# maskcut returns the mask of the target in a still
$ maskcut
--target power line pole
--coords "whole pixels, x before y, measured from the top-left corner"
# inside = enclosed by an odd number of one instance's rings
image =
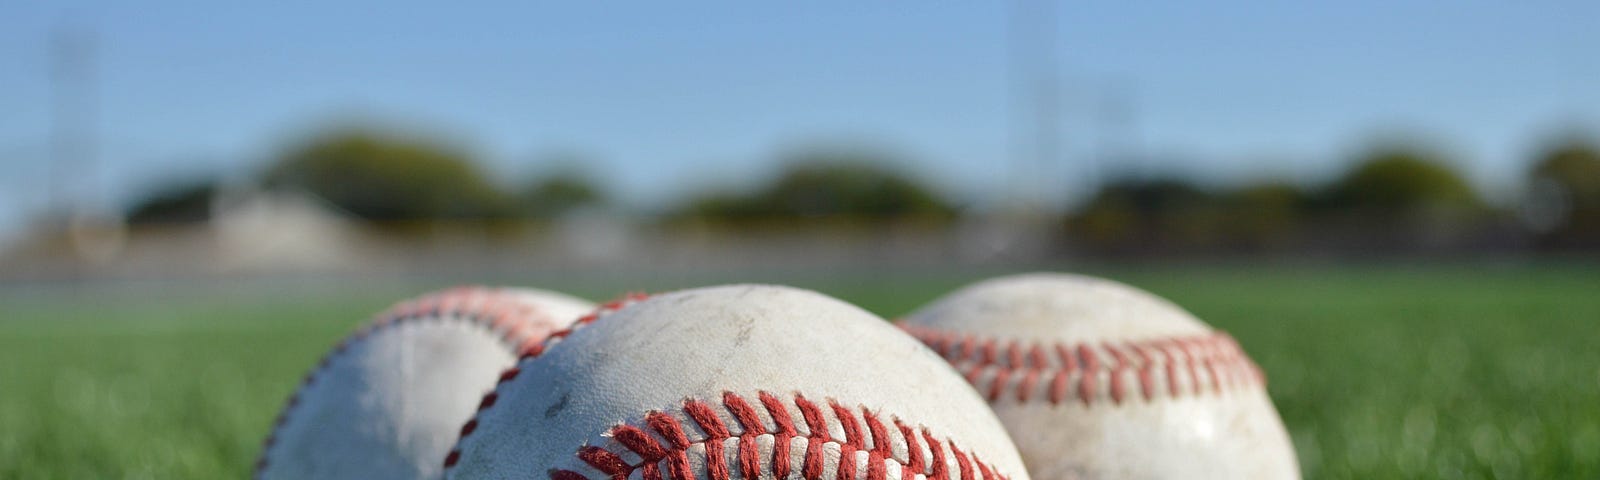
[[[1059,25],[1054,0],[1015,0],[1010,19],[1014,98],[1013,153],[1011,179],[1013,197],[1029,215],[1043,212],[1054,177],[1051,173],[1060,161],[1061,141],[1061,105],[1059,64],[1057,50]]]
[[[1115,175],[1132,175],[1139,178],[1145,175],[1139,157],[1139,143],[1136,124],[1133,85],[1122,79],[1113,79],[1107,83],[1099,102],[1097,121],[1100,135],[1096,150],[1097,163],[1094,167],[1098,176]]]
[[[51,62],[52,104],[50,201],[53,215],[68,218],[94,202],[89,196],[95,193],[90,181],[95,179],[94,159],[97,153],[94,138],[95,113],[94,70],[95,39],[90,31],[64,26],[58,28],[52,38]]]
[[[53,219],[72,247],[76,260],[64,266],[70,278],[83,279],[90,273],[89,264],[100,264],[111,260],[120,253],[125,243],[126,233],[119,215],[108,210],[107,198],[101,193],[96,134],[96,105],[95,38],[92,31],[61,27],[55,33],[52,44],[51,78],[53,87],[53,118],[51,138],[51,195]]]

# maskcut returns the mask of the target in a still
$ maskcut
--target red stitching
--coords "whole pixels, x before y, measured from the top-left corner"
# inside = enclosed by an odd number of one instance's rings
[[[1220,331],[1196,335],[1114,342],[1045,344],[977,337],[973,334],[902,324],[901,328],[922,341],[951,363],[992,402],[1014,393],[1017,402],[1046,401],[1052,404],[1062,404],[1074,398],[1086,407],[1105,402],[1117,405],[1136,400],[1147,402],[1190,395],[1217,394],[1231,389],[1265,385],[1265,377],[1259,366],[1252,362],[1230,335]]]
[[[747,480],[757,480],[760,476],[755,474],[760,471],[759,448],[757,438],[760,434],[758,429],[745,429],[740,436],[738,455],[741,469],[745,474]],[[723,403],[741,425],[753,425],[760,424],[759,418],[755,411],[740,397],[728,392],[723,397]]]
[[[776,427],[779,438],[791,438],[797,436],[798,432],[795,428],[786,408],[781,401],[774,396],[766,392],[761,392],[759,396],[761,402],[766,408]],[[775,473],[777,478],[786,478],[790,472],[789,455],[790,444],[786,442],[774,442],[773,461],[772,469]]]
[[[830,402],[830,406],[845,433],[845,441],[840,445],[839,464],[835,475],[838,480],[853,480],[855,476],[855,451],[865,450],[865,441],[861,434],[859,425],[855,418],[847,408],[835,402]]]
[[[731,436],[726,427],[710,406],[696,400],[688,400],[684,406],[684,410],[701,428],[708,435],[702,444],[705,450],[707,472],[712,480],[728,480],[729,476],[726,463],[726,459],[722,451],[724,440]]]
[[[1098,360],[1093,351],[1085,344],[1078,344],[1077,349],[1077,355],[1082,358],[1082,373],[1079,389],[1079,397],[1085,406],[1089,405],[1095,394],[1100,369]]]
[[[1012,371],[1012,370],[999,369],[1001,370],[996,370],[988,394],[988,400],[993,401],[998,400],[1006,383]]]
[[[854,446],[848,443],[839,444],[840,452],[837,461],[835,478],[838,480],[854,480],[856,464],[854,454],[856,450]]]
[[[585,477],[572,471],[557,470],[550,473],[552,480],[589,480]]]
[[[599,470],[608,474],[615,480],[625,480],[632,469],[622,458],[611,452],[598,447],[587,446],[579,450],[577,455],[580,459]]]
[[[906,479],[911,478],[915,473],[925,471],[925,463],[922,453],[922,449],[918,443],[916,436],[912,429],[897,419],[896,418],[895,423],[907,445],[907,449],[910,460],[906,466],[910,471],[911,474],[903,474],[901,478]]]
[[[1051,381],[1049,400],[1052,404],[1061,404],[1065,399],[1066,395],[1066,391],[1068,387],[1067,383],[1069,378],[1069,371],[1065,370],[1061,370],[1056,373],[1055,378]]]
[[[633,427],[626,427],[614,432],[616,440],[643,457],[657,459],[664,457],[667,450],[648,434],[639,428]]]
[[[666,480],[659,463],[665,460],[671,480],[695,480],[687,455],[702,455],[709,480],[725,480],[733,476],[721,449],[732,438],[739,438],[738,466],[743,480],[753,480],[766,476],[788,478],[787,449],[779,450],[799,437],[807,441],[806,465],[801,469],[804,478],[818,480],[826,468],[823,444],[831,444],[839,449],[833,480],[854,480],[861,474],[868,480],[888,480],[889,468],[898,468],[902,480],[914,480],[917,474],[928,480],[951,480],[950,469],[954,467],[961,480],[1009,480],[998,470],[948,441],[940,442],[926,429],[916,430],[891,416],[892,429],[865,407],[853,410],[830,399],[827,410],[797,393],[787,402],[763,390],[754,401],[763,405],[772,419],[771,427],[761,419],[751,400],[728,391],[722,395],[721,405],[733,421],[729,424],[709,402],[687,398],[676,412],[648,411],[641,423],[658,433],[671,445],[663,446],[638,426],[622,423],[611,428],[606,434],[640,459],[630,464],[625,454],[589,444],[575,449],[576,465],[585,465],[612,480],[626,480],[636,471],[646,480]],[[558,467],[547,472],[551,480],[593,480],[579,470]],[[770,434],[775,452],[771,462],[761,462],[757,439]],[[706,437],[692,442],[682,430],[680,416],[698,424]],[[801,436],[789,415],[789,401],[800,411],[809,431]],[[844,433],[844,439],[833,438],[828,432],[826,413],[831,413]],[[893,446],[895,434],[905,440],[905,452],[897,454]],[[865,473],[859,471],[857,451],[866,451]],[[926,451],[918,444],[918,433],[929,447]],[[701,451],[691,452],[693,446],[701,446]]]
[[[963,358],[972,358],[976,341],[973,335],[969,334],[967,336],[961,339],[959,343],[960,347],[960,356]]]
[[[647,418],[647,423],[671,443],[672,452],[664,450],[657,455],[645,457],[649,465],[653,465],[664,456],[668,459],[670,471],[675,478],[692,478],[692,473],[689,469],[688,459],[685,452],[691,445],[677,418],[657,412],[652,412]],[[651,473],[648,468],[645,473]]]
[[[507,290],[478,286],[459,286],[445,290],[427,294],[395,304],[338,342],[303,379],[275,420],[271,431],[263,442],[261,453],[254,467],[253,477],[260,478],[270,464],[268,454],[277,441],[277,437],[301,402],[303,393],[336,358],[346,353],[351,346],[387,329],[418,322],[447,318],[481,326],[497,334],[496,338],[516,353],[520,344],[540,339],[533,330],[539,324],[538,320],[549,320],[545,312],[524,302],[517,294]],[[461,430],[468,433],[477,427],[476,422],[470,421]],[[501,382],[507,381],[506,375],[516,376],[513,371],[502,373]]]
[[[967,455],[954,445],[950,445],[950,449],[957,462],[962,479],[974,479],[972,465]]]
[[[891,454],[891,446],[887,440],[890,438],[887,428],[872,412],[863,410],[863,417],[873,440],[872,451],[886,456]]]
[[[1037,369],[1042,369],[1048,367],[1048,361],[1043,348],[1038,345],[1033,345],[1029,357],[1033,363],[1033,367]]]
[[[865,441],[861,434],[859,426],[855,418],[846,407],[834,402],[829,403],[845,434],[845,443],[854,449],[865,449]]]
[[[1126,355],[1117,348],[1117,346],[1109,343],[1103,343],[1103,348],[1112,355],[1112,364],[1109,372],[1110,380],[1110,393],[1115,404],[1121,404],[1126,394],[1126,386],[1124,382],[1124,374],[1128,368],[1128,363]]]
[[[823,467],[823,458],[822,445],[832,442],[826,423],[823,419],[821,410],[813,403],[798,394],[794,402],[801,412],[809,430],[807,450],[805,454],[802,472],[804,477],[810,480],[820,480]]]
[[[1017,391],[1017,400],[1024,403],[1028,401],[1029,397],[1037,382],[1037,378],[1041,373],[1039,369],[1030,369],[1025,372],[1023,377],[1018,384]]]
[[[883,462],[887,458],[892,458],[892,450],[889,441],[890,437],[887,429],[871,411],[863,409],[863,418],[873,441],[872,448],[869,452],[868,463],[869,468],[868,480],[887,480],[887,465]]]
[[[931,473],[927,476],[934,480],[949,480],[948,467],[943,446],[938,440],[934,438],[930,432],[925,429],[921,432],[923,438],[927,445],[933,460],[931,467]]]
[[[596,309],[574,321],[570,326],[552,333],[542,339],[529,338],[515,343],[515,351],[520,355],[516,364],[502,372],[495,389],[485,394],[478,409],[478,413],[463,426],[456,445],[445,458],[443,467],[447,470],[454,467],[460,460],[460,441],[474,433],[478,424],[477,415],[481,415],[484,410],[493,406],[497,399],[500,386],[516,378],[521,372],[520,366],[522,362],[539,356],[552,346],[562,341],[576,330],[583,328],[603,317],[627,306],[647,299],[648,295],[641,293],[627,293],[620,297],[600,305]],[[646,480],[659,480],[659,473],[645,469]],[[666,427],[651,424],[652,428],[659,430]],[[678,428],[675,418],[670,428]],[[683,464],[683,471],[687,472],[687,464]],[[582,477],[561,480],[581,480]],[[682,437],[681,431],[677,434]]]
[[[1023,349],[1019,346],[1019,342],[1013,339],[1006,348],[1009,364],[1014,365],[1023,366]]]

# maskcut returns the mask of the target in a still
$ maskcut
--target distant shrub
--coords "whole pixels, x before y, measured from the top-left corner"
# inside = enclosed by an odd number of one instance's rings
[[[126,219],[129,224],[175,224],[198,223],[206,221],[210,218],[212,202],[217,192],[214,182],[207,180],[177,184],[164,188],[138,201],[128,211]]]
[[[1468,212],[1479,209],[1483,206],[1472,186],[1460,175],[1448,167],[1442,156],[1421,149],[1405,147],[1385,147],[1373,151],[1359,161],[1354,168],[1328,186],[1318,205],[1324,210],[1359,214],[1374,222],[1411,220],[1419,216],[1441,215],[1450,212]]]
[[[360,129],[331,132],[294,146],[283,153],[263,175],[263,183],[269,188],[297,188],[314,194],[356,217],[377,221],[436,219],[478,219],[507,215],[511,209],[511,200],[487,180],[467,153],[436,142]]]
[[[1528,174],[1528,199],[1524,215],[1530,217],[1543,242],[1549,246],[1600,246],[1600,148],[1582,141],[1572,140],[1552,147],[1537,157]]]
[[[892,162],[889,158],[863,153],[846,151],[842,152],[809,152],[787,158],[786,169],[774,179],[747,193],[720,192],[701,196],[690,201],[680,212],[680,216],[702,220],[729,223],[809,220],[888,220],[947,221],[955,216],[955,209],[929,187],[889,166]]]

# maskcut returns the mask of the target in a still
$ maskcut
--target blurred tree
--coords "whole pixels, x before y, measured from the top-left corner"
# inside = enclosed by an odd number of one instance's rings
[[[1136,208],[1126,185],[1112,183],[1101,188],[1093,198],[1075,212],[1069,213],[1067,223],[1068,235],[1094,247],[1105,249],[1120,245],[1129,246],[1142,232],[1145,220],[1142,213]]]
[[[511,209],[511,201],[484,177],[468,154],[450,147],[424,140],[359,129],[332,132],[290,148],[264,174],[263,183],[269,188],[292,188],[303,189],[360,218],[377,221],[436,219],[479,219],[507,215]]]
[[[1123,178],[1104,185],[1091,200],[1069,215],[1067,221],[1068,236],[1083,246],[1104,252],[1145,254],[1154,253],[1245,251],[1284,247],[1303,228],[1307,196],[1300,188],[1288,183],[1272,182],[1245,185],[1236,189],[1214,192],[1178,178]]]
[[[719,191],[699,195],[689,200],[686,206],[678,213],[678,217],[707,221],[730,223],[748,222],[764,218],[768,213],[755,196],[728,191]]]
[[[1224,218],[1222,228],[1234,246],[1246,249],[1259,249],[1280,246],[1297,234],[1302,225],[1308,199],[1306,193],[1293,184],[1278,182],[1267,182],[1244,186],[1223,195],[1222,204]]]
[[[1087,204],[1068,217],[1068,232],[1092,248],[1122,252],[1145,252],[1195,248],[1212,244],[1222,235],[1218,200],[1216,196],[1186,181],[1173,178],[1144,179],[1126,178],[1106,183]]]
[[[1542,239],[1548,244],[1558,246],[1600,246],[1600,148],[1580,140],[1570,140],[1547,150],[1539,156],[1529,173],[1529,200],[1524,207],[1524,215],[1542,235]]]
[[[1439,153],[1406,145],[1391,145],[1371,150],[1349,171],[1326,187],[1312,203],[1318,229],[1314,236],[1333,247],[1390,250],[1433,250],[1462,244],[1473,238],[1490,212],[1470,184],[1459,174],[1447,166],[1449,162]]]
[[[812,219],[948,221],[955,216],[955,209],[931,189],[910,177],[887,166],[894,162],[887,156],[851,150],[823,151],[819,149],[786,158],[787,168],[774,180],[749,194],[715,193],[697,198],[689,204],[684,213],[689,216],[714,221],[751,221]]]
[[[1473,210],[1479,208],[1481,204],[1473,188],[1458,174],[1449,168],[1439,155],[1423,150],[1404,147],[1386,147],[1374,151],[1360,161],[1357,166],[1330,186],[1321,204],[1324,208],[1389,218],[1409,218],[1441,209],[1454,210]]]
[[[774,215],[795,217],[838,216],[881,219],[890,218],[927,218],[944,219],[953,216],[953,209],[926,187],[899,173],[865,159],[853,161],[847,158],[802,157],[763,194],[761,201]]]
[[[1110,197],[1125,197],[1134,209],[1144,216],[1159,216],[1171,212],[1181,212],[1193,210],[1204,206],[1213,200],[1209,193],[1186,181],[1172,178],[1165,178],[1147,181],[1113,182],[1102,191]]]
[[[207,221],[211,212],[211,204],[217,192],[214,181],[204,180],[177,184],[164,188],[137,202],[127,213],[128,224],[187,223],[197,223]]]
[[[602,206],[608,202],[606,194],[588,177],[579,173],[567,171],[540,178],[522,193],[520,200],[525,212],[536,218],[547,219],[558,217],[580,208]]]

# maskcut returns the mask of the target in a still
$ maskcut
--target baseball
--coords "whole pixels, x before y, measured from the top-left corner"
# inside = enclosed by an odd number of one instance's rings
[[[502,383],[482,401],[479,413],[461,429],[462,438],[445,462],[447,478],[602,480],[844,479],[849,480],[1028,480],[1028,475],[1008,436],[982,399],[930,349],[868,312],[818,293],[785,287],[742,285],[690,290],[653,296],[554,338],[502,375]]]
[[[441,476],[439,461],[453,444],[460,424],[471,416],[479,397],[494,386],[497,373],[514,363],[517,349],[543,341],[550,333],[564,327],[593,307],[586,301],[560,294],[538,290],[465,287],[430,294],[396,305],[334,348],[308,375],[282,411],[258,461],[255,476],[259,479],[432,479]]]
[[[1098,278],[1061,274],[1031,274],[987,280],[951,293],[903,319],[902,327],[943,355],[985,396],[1010,433],[1034,478],[1041,480],[1094,479],[1286,479],[1299,477],[1296,456],[1279,417],[1266,392],[1260,370],[1228,335],[1215,330],[1173,304],[1134,287]]]

